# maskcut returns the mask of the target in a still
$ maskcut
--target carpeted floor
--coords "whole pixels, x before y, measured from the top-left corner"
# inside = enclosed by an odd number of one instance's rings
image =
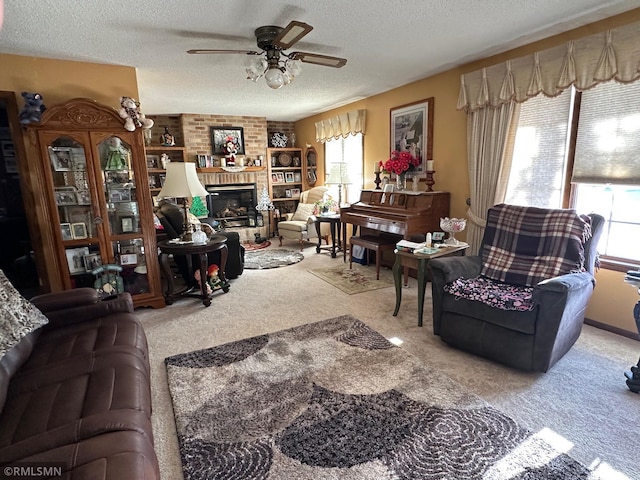
[[[253,251],[263,249],[269,247],[271,244],[271,242],[267,240],[264,241],[260,243],[250,242],[243,243],[243,245],[245,249],[245,251]]]
[[[543,435],[534,435],[448,378],[424,367],[419,361],[352,316],[347,315],[206,349],[170,357],[165,360],[174,409],[185,478],[191,480],[239,479],[246,480],[270,478],[276,480],[335,478],[362,479],[491,479],[508,478],[583,480],[600,478],[561,451]]]
[[[348,295],[307,271],[341,265],[343,259],[315,253],[315,246],[310,244],[304,248],[304,260],[289,267],[264,270],[247,270],[231,283],[230,293],[213,297],[211,308],[205,308],[199,300],[185,298],[164,309],[137,309],[136,313],[143,323],[149,342],[152,383],[154,446],[157,453],[163,480],[180,480],[183,476],[173,412],[164,361],[166,357],[262,335],[347,314],[354,316],[387,338],[401,339],[401,348],[419,359],[426,368],[453,379],[469,393],[480,397],[527,429],[540,435],[552,432],[562,442],[567,453],[593,470],[606,473],[606,478],[618,480],[640,479],[640,465],[637,454],[640,444],[637,427],[640,423],[640,395],[631,393],[626,386],[623,372],[638,361],[640,342],[585,325],[575,346],[546,374],[521,372],[449,347],[432,333],[430,285],[425,299],[424,328],[417,327],[417,291],[415,279],[409,277],[409,286],[403,289],[403,301],[397,317],[392,316],[395,303],[394,288],[374,290],[355,295]],[[501,479],[512,479],[506,473]]]
[[[284,249],[270,249],[266,248],[258,250],[245,252],[245,259],[244,268],[251,270],[271,269],[291,265],[299,262],[305,257],[302,253],[295,251]]]
[[[339,265],[318,269],[308,270],[313,274],[346,293],[351,295],[377,289],[384,288],[393,287],[394,283],[391,270],[385,269],[381,269],[380,274],[380,279],[376,280],[376,273],[374,269],[354,263],[351,269],[346,265],[341,262]]]

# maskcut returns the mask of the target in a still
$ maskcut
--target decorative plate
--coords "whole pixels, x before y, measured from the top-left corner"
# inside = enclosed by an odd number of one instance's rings
[[[271,142],[273,146],[273,147],[280,148],[285,148],[287,145],[288,138],[285,134],[280,132],[277,132],[272,135]]]
[[[279,164],[284,167],[286,167],[290,166],[292,162],[292,158],[289,154],[285,153],[283,153],[279,155],[278,160]]]

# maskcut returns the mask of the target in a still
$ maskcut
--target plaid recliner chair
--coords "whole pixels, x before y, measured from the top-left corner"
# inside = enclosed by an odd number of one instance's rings
[[[489,209],[487,224],[478,256],[438,258],[431,261],[434,334],[452,346],[522,370],[545,372],[567,353],[580,335],[586,308],[595,286],[594,270],[597,259],[597,246],[605,219],[599,215],[580,216],[572,209],[544,209],[500,204]]]

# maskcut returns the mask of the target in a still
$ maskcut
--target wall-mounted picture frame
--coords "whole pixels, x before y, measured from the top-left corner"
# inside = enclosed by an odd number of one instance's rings
[[[284,173],[282,172],[276,172],[276,174],[277,182],[282,183],[286,182],[285,181]]]
[[[413,173],[426,173],[426,162],[433,159],[433,128],[434,98],[430,97],[421,101],[404,105],[390,109],[390,151],[408,151],[415,157],[421,162]]]
[[[224,155],[228,152],[225,150],[225,146],[229,141],[234,144],[236,151],[236,155],[245,155],[245,151],[243,127],[212,126],[210,130],[211,134],[212,152],[215,155]]]
[[[72,240],[73,238],[72,232],[71,225],[70,223],[61,223],[60,226],[61,230],[62,240],[65,241]]]
[[[95,269],[102,265],[102,260],[99,253],[93,253],[89,254],[83,256],[83,260],[85,271],[90,272]]]
[[[71,230],[73,238],[74,239],[83,239],[88,237],[86,225],[87,224],[80,222],[76,223],[72,223],[71,226]]]
[[[125,216],[127,217],[121,217],[121,232],[124,233],[129,233],[134,231],[134,218],[130,216]]]
[[[293,183],[294,181],[294,176],[293,172],[285,172],[285,182],[288,183]]]
[[[72,161],[71,153],[72,149],[68,147],[48,147],[49,154],[52,165],[55,171],[71,171],[73,166]]]
[[[65,253],[66,255],[69,272],[72,275],[87,272],[84,264],[83,259],[85,255],[89,255],[89,247],[80,247],[78,248],[66,249]]]
[[[131,190],[127,188],[111,188],[109,191],[109,202],[115,203],[122,202],[127,202],[131,201]]]
[[[77,201],[76,192],[72,190],[64,190],[60,189],[55,191],[55,200],[57,205],[60,206],[77,205]]]

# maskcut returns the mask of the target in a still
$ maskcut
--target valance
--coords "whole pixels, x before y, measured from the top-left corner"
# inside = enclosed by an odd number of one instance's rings
[[[571,41],[564,44],[488,67],[461,76],[461,85],[457,107],[468,113],[488,106],[495,108],[502,104],[513,101],[521,103],[541,93],[550,97],[556,96],[573,84],[577,90],[586,90],[600,83],[614,79],[622,83],[632,82],[640,78],[640,22],[630,24]]]
[[[337,139],[341,137],[345,138],[349,135],[355,135],[359,133],[365,134],[366,110],[362,109],[344,113],[334,117],[320,121],[315,123],[316,129],[316,141],[323,143],[333,138]]]

